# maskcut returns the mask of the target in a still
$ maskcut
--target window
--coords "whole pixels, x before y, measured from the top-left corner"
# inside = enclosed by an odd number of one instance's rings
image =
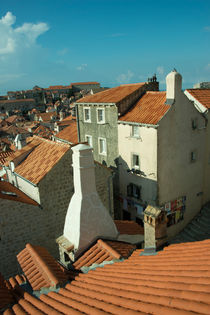
[[[100,123],[105,123],[105,113],[104,109],[97,109],[97,122]]]
[[[84,108],[84,121],[87,122],[91,122],[91,115],[90,108]]]
[[[131,133],[132,137],[140,138],[139,137],[139,126],[134,125],[133,127],[132,125],[132,135]]]
[[[87,143],[88,141],[88,143],[92,148],[92,136],[88,135],[85,135],[85,139]]]
[[[99,154],[107,155],[106,154],[106,139],[104,138],[99,138]]]
[[[133,197],[137,199],[141,199],[141,187],[131,183],[127,186],[127,195],[131,197]]]
[[[196,153],[197,152],[193,151],[191,153],[191,162],[195,162],[197,157],[196,158]]]
[[[192,119],[191,123],[192,121],[192,128],[194,131],[197,127],[197,117],[196,119]]]
[[[140,162],[139,155],[135,154],[132,154],[132,168],[139,170],[140,168]]]

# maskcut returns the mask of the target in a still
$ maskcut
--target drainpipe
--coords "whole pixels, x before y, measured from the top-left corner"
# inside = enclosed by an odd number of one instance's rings
[[[78,138],[78,142],[82,141],[81,140],[80,133],[79,121],[78,108],[78,104],[75,104],[76,112],[76,120],[77,124]]]
[[[107,182],[108,190],[109,206],[109,212],[112,217],[114,214],[114,208],[112,212],[111,205],[111,179],[113,182],[114,176],[115,178],[115,173],[113,172],[108,178]]]

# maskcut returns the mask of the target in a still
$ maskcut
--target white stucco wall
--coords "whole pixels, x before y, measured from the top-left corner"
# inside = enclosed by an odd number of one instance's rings
[[[192,102],[190,102],[184,93],[181,90],[176,92],[176,96],[174,104],[171,105],[171,108],[159,123],[158,134],[158,193],[159,205],[163,205],[167,202],[175,200],[182,196],[186,196],[186,210],[184,216],[184,220],[168,228],[168,235],[169,237],[174,235],[182,229],[194,216],[200,209],[203,203],[204,181],[205,142],[206,133],[206,129],[202,129],[205,125],[205,121],[201,114],[195,109]],[[192,129],[192,119],[197,119],[197,129]],[[195,152],[196,156],[196,160],[191,163],[191,152]]]
[[[147,201],[149,203],[154,204],[157,196],[157,132],[157,128],[144,126],[139,125],[140,135],[139,133],[139,138],[132,137],[132,125],[127,123],[126,124],[118,123],[118,134],[119,156],[119,173],[120,191],[121,195],[126,196],[127,194],[127,184],[132,183],[141,186],[141,198],[143,202]],[[145,175],[135,175],[126,171],[132,168],[132,154],[136,154],[139,155],[140,161],[140,169]]]
[[[27,195],[38,203],[40,203],[40,198],[38,186],[35,186],[33,185],[29,182],[20,177],[16,174],[12,172],[10,172],[12,171],[8,169],[7,168],[6,173],[7,171],[8,181],[13,184]]]

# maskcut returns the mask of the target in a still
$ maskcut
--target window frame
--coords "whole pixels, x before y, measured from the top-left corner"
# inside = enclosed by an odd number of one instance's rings
[[[131,183],[127,185],[127,195],[128,197],[132,197],[136,199],[141,200],[141,189],[142,187],[132,183]]]
[[[98,140],[98,151],[100,155],[102,155],[106,156],[107,154],[107,145],[106,138],[99,137]],[[100,149],[100,140],[105,141],[105,151],[101,152]]]
[[[190,157],[190,162],[192,163],[196,162],[197,158],[197,154],[196,150],[192,151],[191,150]]]
[[[136,125],[132,125],[131,128],[131,137],[136,138],[140,138],[140,126]],[[138,128],[138,134],[135,134],[134,132],[134,128]]]
[[[131,153],[131,168],[136,170],[140,170],[140,158],[139,154],[135,153]],[[138,164],[134,163],[134,156],[136,156],[138,160]]]
[[[97,110],[97,123],[100,124],[104,124],[105,122],[105,109],[103,108],[99,108],[95,109]],[[102,111],[103,115],[102,114],[103,118],[100,122],[99,119],[99,111]]]
[[[84,107],[83,110],[83,114],[84,122],[91,123],[91,108],[89,107]],[[89,112],[89,119],[86,119],[85,111],[88,110]]]
[[[86,133],[85,137],[85,141],[88,142],[89,146],[92,147],[93,147],[92,140],[92,136],[91,135],[87,135]],[[87,138],[90,138],[91,142],[90,140],[90,144]]]

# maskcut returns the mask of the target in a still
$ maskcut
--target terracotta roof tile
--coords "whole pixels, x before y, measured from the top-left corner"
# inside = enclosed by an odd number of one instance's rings
[[[33,137],[41,143],[34,148],[22,162],[15,168],[15,172],[21,176],[29,180],[35,184],[39,183],[40,181],[54,166],[63,156],[71,147],[67,144],[62,144],[58,143],[48,140],[37,137]]]
[[[1,152],[0,153],[0,164],[4,164],[9,156],[13,157],[14,156],[14,152],[12,151],[3,151]]]
[[[100,83],[98,82],[78,82],[76,83],[71,83],[71,86],[76,85],[92,85],[93,84],[97,85]]]
[[[144,234],[144,228],[142,227],[137,223],[133,221],[115,220],[115,224],[120,234],[134,235],[139,234]]]
[[[30,244],[27,244],[25,249],[20,252],[17,256],[18,261],[25,275],[33,290],[39,290],[44,287],[56,287],[66,282],[68,278],[67,274],[64,269],[49,253],[45,248],[38,246],[34,246]]]
[[[210,107],[210,89],[187,89],[186,91],[188,92],[198,101],[204,106],[209,109]]]
[[[129,256],[136,247],[135,245],[129,244],[124,242],[112,241],[103,240],[99,239],[94,246],[93,246],[82,255],[73,265],[75,269],[79,269],[85,266],[88,267],[92,265],[93,264],[99,264],[104,262],[105,261],[110,261],[115,259],[126,258]]]
[[[150,92],[146,92],[146,94],[142,96],[130,110],[124,115],[119,119],[120,121],[135,122],[139,123],[156,125],[169,109],[171,105],[165,105],[166,99],[166,92],[156,92],[152,91]]]
[[[4,307],[5,307],[9,305],[9,304],[14,302],[14,299],[9,289],[6,285],[6,283],[3,277],[0,272],[0,313],[1,311]]]
[[[64,140],[74,144],[78,142],[77,125],[76,121],[71,121],[70,125],[65,128],[55,135],[56,138]]]
[[[136,314],[177,315],[210,314],[210,240],[205,241],[171,245],[160,251],[156,255],[148,256],[141,256],[142,250],[137,250],[126,260],[109,265],[90,271],[86,274],[81,274],[73,281],[57,293],[52,291],[46,295],[41,295],[39,300],[35,299],[28,294],[22,295],[17,304],[12,309],[14,313],[3,313],[6,314],[18,314],[20,310],[26,313],[30,311],[29,307],[36,307],[38,311],[49,314],[48,308],[66,314]]]
[[[139,83],[137,84],[123,85],[113,88],[100,92],[96,94],[87,96],[78,100],[77,103],[117,103],[121,101],[125,98],[132,94],[136,91],[143,87],[145,83]]]
[[[0,104],[7,103],[23,103],[34,102],[35,104],[35,100],[33,99],[12,99],[10,100],[0,100]]]
[[[47,139],[51,139],[52,135],[53,135],[53,131],[49,128],[45,126],[41,125],[37,127],[33,132],[33,134],[35,134],[36,135]]]
[[[29,204],[38,206],[38,203],[29,197],[24,193],[16,187],[11,184],[11,183],[4,181],[0,181],[0,198],[3,199],[11,200],[15,201]]]

